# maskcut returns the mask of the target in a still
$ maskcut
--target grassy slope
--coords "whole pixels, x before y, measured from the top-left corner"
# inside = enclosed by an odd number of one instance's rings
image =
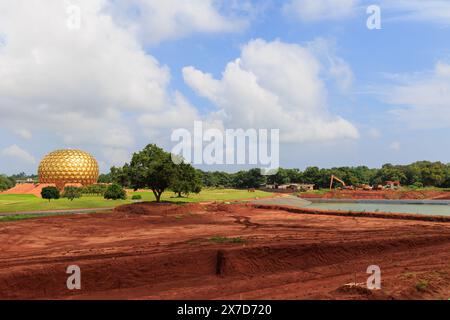
[[[0,194],[0,212],[40,211],[72,209],[114,207],[122,204],[131,203],[131,200],[106,200],[101,197],[96,197],[88,196],[73,200],[63,199],[49,201],[38,198],[32,195],[4,195]],[[254,193],[250,193],[245,190],[221,189],[206,189],[197,195],[191,195],[187,198],[175,198],[172,192],[164,192],[162,199],[163,201],[186,202],[219,201],[239,200],[260,197],[267,197],[273,194],[260,191]],[[146,192],[137,192],[131,194],[140,194],[144,201],[154,201],[155,199],[151,191]]]

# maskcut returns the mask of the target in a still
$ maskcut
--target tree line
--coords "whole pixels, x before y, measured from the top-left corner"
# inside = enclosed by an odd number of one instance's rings
[[[313,166],[306,168],[303,172],[299,169],[289,169],[279,168],[277,175],[267,176],[261,175],[260,170],[256,169],[245,170],[233,173],[218,171],[204,171],[197,169],[191,169],[191,175],[195,176],[197,189],[199,185],[206,187],[219,188],[257,188],[266,184],[271,184],[278,185],[292,183],[301,183],[314,184],[316,189],[325,188],[329,187],[331,174],[337,176],[349,185],[359,186],[360,185],[383,185],[388,181],[399,181],[403,185],[419,188],[424,187],[435,187],[450,188],[450,164],[445,164],[440,162],[420,161],[405,165],[399,165],[385,164],[380,168],[368,168],[367,166],[347,167],[321,168]],[[132,183],[123,173],[122,169],[113,167],[107,177],[112,182],[117,182],[122,185],[131,187]],[[189,179],[181,179],[179,184],[189,184]],[[190,188],[185,186],[187,190]]]
[[[435,187],[450,188],[450,165],[440,162],[420,161],[405,165],[384,164],[381,168],[368,168],[367,166],[324,168],[314,166],[306,168],[303,172],[299,169],[288,169],[280,168],[275,176],[262,176],[259,169],[244,170],[234,173],[215,171],[204,171],[197,169],[186,163],[176,165],[172,160],[172,155],[155,145],[151,143],[139,152],[133,154],[131,161],[122,167],[112,167],[109,173],[99,176],[99,183],[117,183],[126,188],[139,189],[150,188],[158,201],[164,191],[171,190],[179,196],[200,192],[202,187],[228,188],[257,188],[266,184],[306,183],[315,185],[316,189],[329,187],[331,175],[335,175],[350,185],[383,185],[387,181],[400,181],[401,184],[418,188],[423,187]],[[9,177],[0,174],[0,190],[6,190],[15,185],[15,180],[29,178],[24,173]],[[103,194],[105,190],[100,186],[94,186],[85,190],[87,194]]]

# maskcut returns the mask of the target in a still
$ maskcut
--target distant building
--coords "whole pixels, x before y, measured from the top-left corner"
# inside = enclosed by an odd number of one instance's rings
[[[37,183],[37,179],[28,178],[26,179],[22,179],[16,180],[16,184],[22,184],[33,183]]]
[[[314,184],[294,183],[288,183],[290,184],[275,185],[271,184],[267,184],[264,188],[271,189],[291,190],[293,191],[309,191],[314,190]]]

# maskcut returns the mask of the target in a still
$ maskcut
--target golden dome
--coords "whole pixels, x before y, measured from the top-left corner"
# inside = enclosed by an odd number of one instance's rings
[[[56,150],[45,156],[41,162],[38,169],[39,182],[42,183],[55,184],[58,188],[62,189],[66,183],[78,183],[84,185],[90,185],[97,182],[99,175],[99,169],[98,164],[94,157],[88,153],[80,150],[69,150]]]

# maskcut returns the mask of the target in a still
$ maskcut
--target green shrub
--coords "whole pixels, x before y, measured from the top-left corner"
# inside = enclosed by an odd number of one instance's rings
[[[0,191],[8,190],[9,189],[13,187],[14,187],[15,183],[13,180],[3,175],[0,175]]]
[[[141,200],[142,198],[142,196],[140,195],[133,195],[132,198],[132,200]]]
[[[63,197],[66,198],[67,198],[72,201],[76,198],[80,198],[82,194],[82,189],[78,187],[72,186],[68,186],[64,188]]]
[[[410,186],[412,189],[420,189],[424,187],[422,186],[424,186],[422,182],[416,182]]]
[[[126,193],[126,192],[120,185],[116,184],[109,185],[104,195],[104,198],[107,199],[116,200],[120,199],[124,200],[127,198]]]
[[[41,192],[41,195],[43,199],[48,199],[49,201],[52,199],[58,199],[60,198],[60,194],[59,190],[55,187],[50,186],[48,187],[44,187]]]
[[[108,187],[108,185],[106,184],[95,184],[91,185],[83,187],[82,192],[82,194],[87,195],[95,195],[104,196],[105,193]]]

